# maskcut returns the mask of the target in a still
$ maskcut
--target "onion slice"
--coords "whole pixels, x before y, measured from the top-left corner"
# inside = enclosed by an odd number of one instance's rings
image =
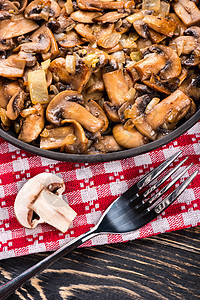
[[[44,70],[34,70],[36,71],[29,72],[28,75],[28,84],[30,93],[30,97],[33,104],[37,104],[38,103],[42,104],[46,104],[49,102],[49,98],[48,94],[46,78]]]

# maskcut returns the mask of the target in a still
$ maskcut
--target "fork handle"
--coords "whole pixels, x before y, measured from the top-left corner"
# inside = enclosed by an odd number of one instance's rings
[[[4,300],[6,299],[12,294],[22,285],[34,276],[42,271],[46,268],[50,266],[59,259],[73,250],[82,244],[86,241],[90,239],[98,233],[94,233],[94,229],[91,230],[74,239],[70,242],[60,248],[56,251],[51,254],[44,259],[33,266],[26,270],[22,273],[8,282],[3,285],[0,286],[0,300]]]

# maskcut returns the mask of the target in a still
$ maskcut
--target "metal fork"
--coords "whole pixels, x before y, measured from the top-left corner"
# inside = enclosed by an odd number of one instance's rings
[[[170,157],[164,162],[146,175],[113,202],[105,211],[97,224],[92,229],[78,237],[62,247],[15,278],[0,287],[0,300],[6,299],[18,288],[32,277],[51,265],[60,258],[93,237],[102,233],[112,233],[117,234],[130,232],[138,229],[145,225],[154,219],[165,210],[168,206],[172,204],[175,200],[188,186],[198,173],[198,170],[191,174],[178,188],[174,189],[172,193],[168,195],[163,199],[161,197],[168,189],[172,187],[175,183],[193,164],[189,165],[164,187],[157,193],[157,188],[163,184],[174,172],[178,170],[183,163],[188,159],[186,158],[182,161],[161,179],[142,193],[139,193],[151,182],[155,179],[183,152],[181,150]],[[151,192],[156,192],[150,198]]]

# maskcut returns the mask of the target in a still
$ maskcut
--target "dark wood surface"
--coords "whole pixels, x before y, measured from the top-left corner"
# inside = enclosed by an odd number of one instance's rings
[[[87,248],[79,248],[60,260],[37,276],[33,278],[22,287],[12,296],[9,299],[37,300],[42,299],[47,300],[72,299],[102,300],[151,299],[186,299],[191,300],[196,299],[200,299],[200,227],[196,227],[188,229],[164,234],[144,239],[132,241],[126,243],[100,246]],[[38,254],[9,259],[0,261],[0,284],[4,283],[26,269],[45,257],[48,253]]]

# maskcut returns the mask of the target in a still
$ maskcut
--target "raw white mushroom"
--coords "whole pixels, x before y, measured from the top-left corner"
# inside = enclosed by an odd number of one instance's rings
[[[48,173],[40,173],[26,182],[17,195],[14,205],[14,209],[16,217],[21,225],[27,228],[35,228],[39,224],[43,223],[47,223],[51,225],[64,233],[67,231],[71,223],[76,216],[76,212],[63,200],[61,196],[65,189],[64,181],[61,178],[54,174]]]

